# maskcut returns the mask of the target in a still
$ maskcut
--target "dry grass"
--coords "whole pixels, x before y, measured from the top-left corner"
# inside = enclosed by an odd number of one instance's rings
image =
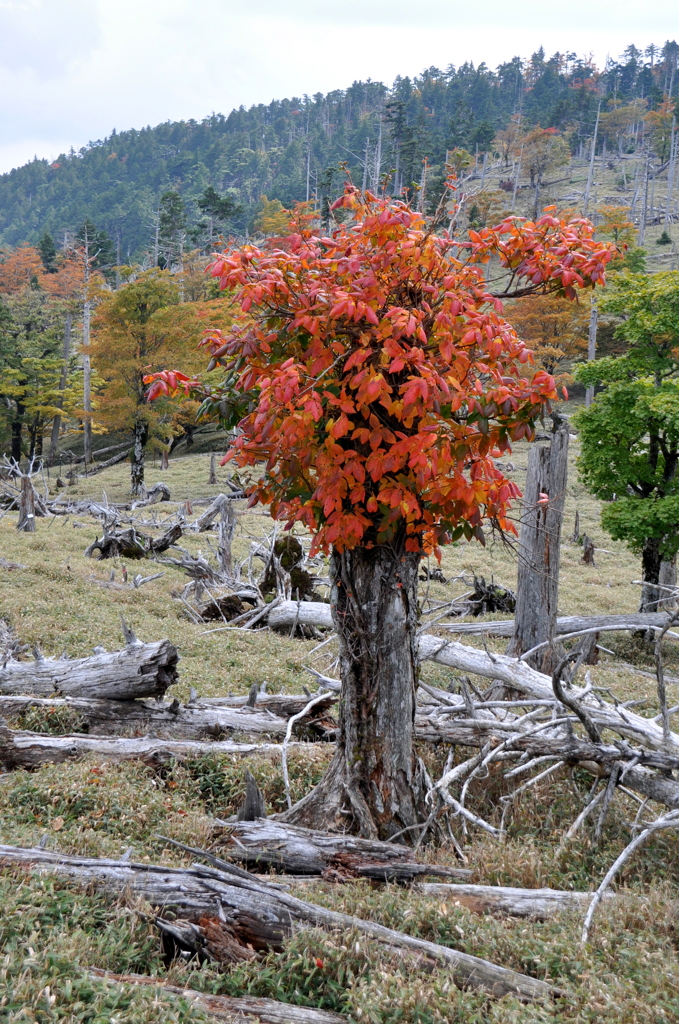
[[[570,994],[554,1005],[528,1008],[455,990],[443,971],[430,975],[404,966],[358,937],[301,934],[280,954],[221,975],[212,968],[164,962],[156,932],[136,906],[77,891],[68,885],[7,874],[0,881],[2,950],[6,958],[0,974],[0,1019],[15,1022],[194,1022],[204,1018],[180,1002],[90,981],[81,969],[89,965],[168,976],[168,981],[222,993],[244,992],[341,1010],[353,1022],[440,1024],[444,1022],[653,1024],[679,1018],[676,901],[679,841],[662,833],[631,864],[622,882],[646,899],[626,898],[602,910],[591,947],[579,947],[580,919],[571,913],[545,923],[477,917],[453,901],[433,900],[396,887],[313,885],[307,897],[457,947],[534,975],[556,979]],[[46,654],[86,655],[94,645],[121,646],[121,613],[143,640],[167,636],[181,648],[179,698],[194,685],[203,696],[243,691],[267,678],[273,690],[301,691],[312,643],[266,633],[215,632],[189,622],[172,595],[187,579],[168,565],[162,578],[139,589],[121,588],[121,562],[85,560],[83,551],[99,529],[92,519],[39,521],[36,535],[16,534],[12,512],[0,520],[0,555],[27,568],[1,572],[0,611],[24,643],[39,644]],[[15,774],[0,785],[0,839],[28,846],[47,833],[52,849],[116,857],[131,845],[135,858],[180,862],[183,856],[153,837],[159,833],[196,845],[209,843],[211,816],[230,814],[243,794],[243,759],[209,757],[177,765],[162,777],[134,763],[104,766],[84,761]],[[560,852],[558,842],[584,802],[591,779],[578,773],[558,776],[516,807],[503,845],[471,832],[463,841],[477,882],[583,888],[598,880],[625,842],[636,807],[623,796],[614,805],[600,847],[594,848],[588,828]],[[581,525],[599,547],[595,566],[583,566],[580,547],[567,540],[562,549],[560,611],[564,614],[634,611],[638,603],[638,560],[600,530],[598,503],[584,492],[573,469],[567,495],[565,535],[570,535],[577,507]],[[651,661],[648,650],[609,635],[602,642],[616,652],[591,669],[595,682],[627,697],[647,697],[652,713],[655,682],[619,664]],[[516,554],[496,541],[485,548],[463,544],[444,550],[442,566],[446,578],[475,573],[515,586]],[[210,496],[225,488],[226,469],[217,487],[208,487],[208,454],[174,459],[168,472],[148,470],[148,483],[164,479],[176,500]],[[90,479],[81,478],[70,493],[118,501],[127,498],[128,468],[123,464]],[[321,775],[330,750],[314,746],[306,756],[291,755],[293,797],[307,791]],[[283,794],[278,761],[259,757],[248,761],[273,811],[282,808]],[[266,514],[247,512],[242,504],[234,551],[245,559],[252,538],[262,537],[272,525]],[[492,819],[506,784],[499,774],[477,784],[470,805]],[[465,589],[462,581],[430,584],[429,595],[444,601]],[[513,456],[515,481],[523,483],[528,447],[519,445]],[[448,686],[452,673],[431,664],[423,670],[429,679]],[[208,550],[206,534],[185,540],[191,551]],[[452,862],[453,850],[443,847],[426,855]],[[444,754],[427,752],[433,770]],[[128,562],[130,576],[149,565]],[[164,506],[140,514],[165,516]]]

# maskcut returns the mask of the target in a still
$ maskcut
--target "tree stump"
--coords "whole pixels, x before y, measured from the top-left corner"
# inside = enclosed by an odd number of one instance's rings
[[[514,634],[508,652],[516,657],[553,638],[557,613],[560,543],[567,478],[569,431],[567,419],[555,415],[551,446],[535,446],[530,450],[521,521],[519,548],[519,561]],[[530,663],[542,672],[551,673],[555,665],[555,653],[549,644],[529,659]]]

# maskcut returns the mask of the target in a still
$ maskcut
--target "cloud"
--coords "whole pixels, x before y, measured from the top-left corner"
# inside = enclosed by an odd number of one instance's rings
[[[85,0],[0,0],[0,68],[12,72],[32,71],[38,78],[46,78],[65,74],[72,60],[80,58],[100,40],[97,5]]]
[[[594,55],[602,64],[608,54],[616,58],[631,41],[641,46],[666,40],[676,23],[675,2],[614,0],[571,0],[565,19],[563,7],[533,2],[486,0],[483,5],[457,5],[448,0],[389,0],[346,0],[333,4],[310,0],[253,0],[249,5],[231,0],[93,0],[0,0],[0,96],[12,98],[0,108],[0,172],[28,154],[52,156],[68,141],[76,147],[117,130],[185,118],[201,118],[214,111],[228,113],[233,107],[347,87],[353,80],[370,78],[390,84],[397,75],[415,75],[426,67],[484,61],[491,67],[516,55],[527,57],[542,44],[549,55],[558,50]]]

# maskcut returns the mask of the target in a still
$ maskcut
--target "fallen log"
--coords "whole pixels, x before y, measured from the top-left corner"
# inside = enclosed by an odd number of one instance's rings
[[[118,974],[90,967],[87,973],[96,980],[104,980],[117,985],[132,985],[150,987],[162,994],[176,995],[213,1017],[229,1021],[257,1019],[263,1024],[346,1024],[345,1017],[330,1011],[297,1006],[272,1000],[244,995],[236,997],[219,996],[169,984],[161,978],[135,974]]]
[[[350,835],[325,833],[272,820],[260,818],[254,821],[220,822],[214,832],[217,838],[212,850],[221,856],[261,871],[268,868],[294,875],[298,874],[321,876],[327,880],[342,881],[354,878],[363,878],[404,883],[425,875],[444,877],[469,876],[469,871],[424,863],[414,860],[412,848],[397,844],[359,838]]]
[[[47,763],[61,763],[89,755],[100,760],[111,761],[139,760],[155,768],[161,767],[172,760],[218,754],[272,754],[280,756],[281,745],[274,743],[240,743],[229,741],[202,742],[198,741],[100,736],[90,736],[86,734],[72,734],[60,736],[47,735],[23,730],[12,730],[0,721],[0,763],[8,770],[20,768],[31,770]],[[288,744],[289,748],[308,750],[309,744],[297,742]]]
[[[429,660],[468,673],[500,681],[522,694],[531,698],[554,701],[554,693],[550,677],[511,657],[478,650],[454,641],[424,633],[418,636],[417,647],[420,661]],[[599,726],[610,729],[627,738],[656,750],[664,749],[669,753],[679,754],[679,735],[671,733],[669,743],[665,746],[662,730],[653,720],[645,718],[628,709],[589,697],[579,688],[573,687],[569,692],[576,701],[586,700],[587,711]],[[282,601],[269,614],[268,624],[275,628],[290,628],[295,621],[303,624],[332,628],[331,606],[316,602],[304,602]]]
[[[23,714],[32,708],[41,710],[48,714],[67,708],[79,717],[86,732],[90,734],[166,737],[191,740],[227,738],[233,733],[259,735],[285,736],[288,720],[295,712],[287,710],[284,717],[275,714],[265,706],[257,709],[246,706],[233,707],[220,699],[199,701],[181,704],[177,700],[162,703],[157,701],[106,701],[75,698],[36,698],[29,696],[0,696],[0,717],[11,718]],[[334,694],[313,709],[313,714],[299,723],[298,732],[310,730],[314,736],[324,739],[334,731],[335,723],[328,715],[327,709],[336,699]],[[290,701],[290,706],[303,710],[308,699]]]
[[[545,888],[535,890],[501,886],[489,886],[470,884],[423,883],[419,882],[414,885],[415,890],[424,894],[451,900],[454,907],[458,904],[475,913],[480,914],[490,913],[539,920],[546,920],[565,910],[583,911],[587,908],[594,896],[594,892],[563,891]],[[610,893],[608,898],[615,899],[614,894]]]
[[[354,930],[384,945],[390,951],[428,964],[448,967],[457,986],[482,989],[497,997],[512,995],[528,1003],[562,994],[548,983],[519,973],[474,956],[390,929],[374,922],[331,911],[324,907],[300,900],[278,886],[265,883],[239,868],[199,851],[194,852],[209,859],[216,867],[195,864],[190,868],[170,868],[164,866],[70,856],[42,849],[25,849],[4,845],[0,849],[0,866],[11,867],[23,866],[37,874],[53,874],[85,886],[93,884],[116,897],[128,893],[162,909],[166,918],[171,907],[189,921],[208,917],[216,930],[220,925],[228,936],[259,949],[279,949],[295,927],[316,927],[335,932]]]
[[[161,697],[177,680],[177,664],[179,657],[176,647],[167,640],[157,640],[152,643],[141,643],[133,637],[123,649],[74,659],[45,657],[39,654],[33,662],[6,662],[0,666],[0,693],[30,693],[44,697],[51,693],[107,700],[131,700],[135,697]]]
[[[617,625],[622,631],[634,627],[641,629],[651,626],[664,626],[667,619],[667,613],[632,613],[625,615],[569,616],[558,617],[556,621],[555,632],[557,636],[589,629],[614,630]],[[439,627],[457,634],[480,635],[491,635],[499,637],[512,637],[514,628],[514,619],[494,621],[439,623]]]
[[[127,646],[122,651],[98,653],[83,659],[48,659],[39,655],[33,662],[5,661],[0,667],[0,694],[65,695],[97,699],[125,701],[140,697],[161,697],[178,679],[177,665],[179,658],[177,648],[166,639],[149,643],[140,643],[130,631]]]

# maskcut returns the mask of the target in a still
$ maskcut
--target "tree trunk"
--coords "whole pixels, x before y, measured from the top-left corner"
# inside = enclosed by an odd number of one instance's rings
[[[131,494],[136,496],[143,493],[144,477],[144,465],[145,447],[148,437],[148,425],[144,420],[138,419],[135,422],[131,470]]]
[[[11,422],[11,458],[19,465],[22,455],[21,444],[22,446],[22,429],[23,425],[22,416],[23,410],[17,409],[17,418]]]
[[[165,470],[169,469],[169,462],[168,453],[167,449],[163,448],[161,456],[161,471],[165,471]]]
[[[222,504],[220,513],[219,532],[218,557],[221,571],[230,576],[233,571],[233,560],[231,547],[237,523],[237,514],[233,501],[225,500]]]
[[[208,485],[217,485],[216,466],[216,453],[212,453],[210,459],[210,465],[209,474]]]
[[[402,544],[331,553],[331,603],[333,620],[338,636],[342,685],[337,752],[321,784],[289,812],[289,822],[319,828],[341,826],[344,831],[350,823],[366,838],[387,838],[421,821],[421,773],[413,749],[417,678],[416,631],[418,554],[404,552]]]
[[[63,361],[59,385],[60,395],[55,403],[59,409],[63,409],[63,394],[67,382],[71,340],[72,316],[70,310],[66,315],[64,330],[63,350],[62,357]],[[48,465],[52,465],[56,460],[61,421],[61,412],[54,416],[48,459]]]
[[[17,530],[27,532],[35,532],[36,528],[35,517],[35,494],[31,478],[28,474],[21,477],[21,484],[19,514],[19,519],[17,523]]]
[[[656,538],[647,538],[642,549],[642,573],[643,583],[639,611],[645,613],[661,611],[663,607],[659,602],[664,595],[659,586],[662,560],[660,552],[660,541]]]
[[[530,450],[520,532],[518,576],[514,634],[508,653],[518,657],[539,644],[552,639],[557,615],[560,539],[566,490],[569,430],[567,421],[560,419],[556,424],[550,447],[534,447]],[[544,672],[552,673],[555,655],[549,645],[531,658],[529,663]],[[547,495],[548,502],[540,496]]]
[[[659,583],[662,587],[676,589],[677,585],[677,564],[676,555],[670,560],[662,560],[659,573]],[[667,611],[676,609],[677,605],[676,599],[668,588],[662,591],[663,602],[662,606],[663,610]]]

